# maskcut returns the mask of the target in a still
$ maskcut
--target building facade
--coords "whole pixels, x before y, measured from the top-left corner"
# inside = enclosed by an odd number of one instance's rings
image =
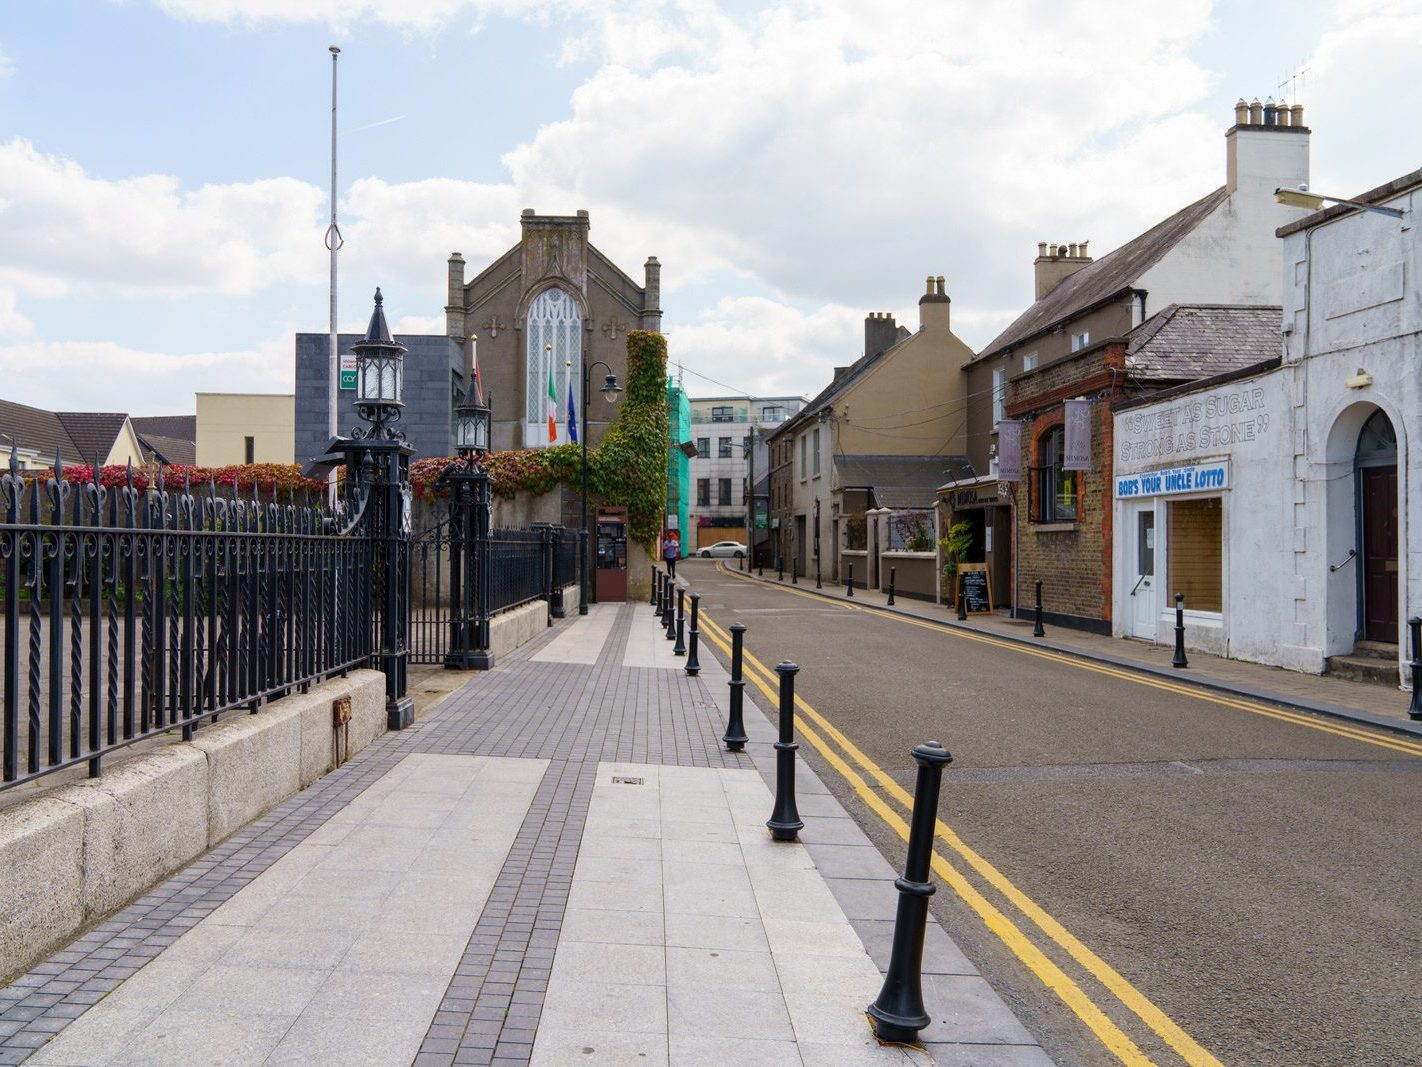
[[[274,463],[289,464],[295,462],[295,396],[290,394],[206,393],[196,393],[196,460],[199,465],[208,466],[249,463]]]
[[[1407,619],[1422,611],[1422,524],[1410,522],[1410,501],[1422,499],[1422,470],[1410,460],[1410,442],[1422,439],[1422,382],[1415,371],[1422,359],[1422,250],[1409,223],[1422,203],[1422,171],[1416,171],[1354,199],[1404,215],[1400,217],[1339,205],[1282,227],[1282,359],[1278,368],[1182,389],[1124,409],[1116,418],[1118,457],[1114,506],[1122,529],[1155,528],[1156,559],[1150,558],[1140,537],[1123,536],[1114,553],[1120,586],[1149,569],[1168,575],[1166,593],[1152,610],[1133,611],[1118,593],[1116,632],[1164,641],[1173,592],[1185,591],[1187,645],[1308,672],[1336,672],[1395,683],[1408,681]]]
[[[1089,257],[1086,243],[1040,244],[1034,265],[1035,301],[966,367],[968,450],[975,475],[942,486],[941,524],[967,523],[974,539],[971,560],[985,562],[1004,603],[1019,609],[1031,605],[1036,580],[1060,599],[1047,609],[1059,622],[1108,633],[1114,600],[1112,559],[1111,448],[1098,446],[1113,433],[1112,407],[1147,386],[1158,389],[1221,372],[1208,361],[1197,370],[1175,365],[1175,379],[1136,374],[1129,390],[1124,379],[1127,339],[1173,306],[1277,308],[1280,300],[1278,227],[1300,218],[1304,211],[1275,201],[1275,188],[1295,188],[1309,179],[1309,135],[1300,106],[1263,107],[1239,102],[1225,138],[1225,184],[1098,260]],[[1091,400],[1092,472],[1060,473],[1066,401],[1080,396]],[[1006,420],[1016,420],[1023,483],[998,484],[999,426]],[[1054,507],[1034,479],[1049,477],[1055,468],[1061,481],[1060,507]],[[1092,514],[1071,518],[1070,507],[1085,508],[1089,500]],[[1066,492],[1079,483],[1080,495]]]
[[[749,478],[764,482],[767,465],[766,435],[804,407],[805,398],[797,396],[762,397],[724,396],[691,399],[689,433],[697,451],[691,461],[690,477],[694,494],[690,516],[690,548],[703,547],[722,540],[737,540],[752,544],[748,531],[754,530],[753,500],[748,494]]]
[[[453,454],[453,406],[463,394],[476,354],[485,396],[493,408],[492,446],[498,451],[570,443],[567,420],[570,387],[580,429],[595,445],[617,413],[602,400],[594,380],[588,413],[581,412],[581,371],[601,360],[624,382],[626,377],[626,333],[631,329],[661,330],[659,262],[651,256],[644,266],[645,285],[638,285],[589,242],[590,218],[585,210],[571,216],[540,215],[528,208],[521,214],[521,240],[467,283],[465,258],[456,251],[448,259],[444,335],[396,335],[406,349],[401,427],[418,456],[445,456]],[[303,463],[325,451],[328,441],[329,334],[299,333],[296,337],[296,459]],[[354,374],[343,376],[338,401],[338,433],[358,424],[354,403]],[[346,362],[359,335],[340,335],[337,349]],[[551,441],[548,429],[550,387],[557,416]]]
[[[446,336],[460,366],[473,359],[476,347],[485,394],[494,398],[492,446],[496,449],[536,448],[569,441],[567,419],[569,388],[573,390],[575,408],[580,408],[581,370],[601,360],[624,382],[626,378],[626,333],[634,328],[661,332],[660,264],[654,255],[646,260],[640,285],[589,242],[590,220],[586,210],[571,216],[540,215],[528,208],[521,214],[521,241],[466,283],[464,258],[457,252],[449,257]],[[616,414],[598,398],[596,380],[590,392],[590,412],[578,414],[580,431],[587,428],[589,444],[596,444]],[[546,416],[551,377],[557,414],[555,439],[550,442]]]
[[[921,509],[931,517],[936,486],[962,476],[965,465],[964,378],[960,369],[971,357],[971,350],[951,331],[950,304],[942,276],[930,277],[919,302],[920,326],[912,333],[886,313],[873,313],[865,319],[864,353],[852,365],[837,367],[831,383],[770,435],[772,528],[775,552],[803,576],[813,576],[817,565],[823,577],[841,579],[841,555],[856,559],[857,581],[872,572],[866,512],[872,508]]]
[[[668,420],[668,442],[667,455],[668,483],[663,535],[663,541],[669,535],[677,540],[682,558],[691,553],[694,536],[691,532],[690,508],[691,478],[691,448],[689,436],[692,428],[692,406],[683,388],[673,379],[669,378],[667,384]]]

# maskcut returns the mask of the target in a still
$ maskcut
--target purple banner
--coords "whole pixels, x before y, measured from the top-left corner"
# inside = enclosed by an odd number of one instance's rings
[[[1015,420],[1002,420],[997,423],[998,443],[998,470],[997,474],[999,481],[1016,482],[1021,480],[1022,476],[1020,423]]]
[[[1082,399],[1065,401],[1065,424],[1063,466],[1064,470],[1081,471],[1092,469],[1091,444],[1091,401]]]

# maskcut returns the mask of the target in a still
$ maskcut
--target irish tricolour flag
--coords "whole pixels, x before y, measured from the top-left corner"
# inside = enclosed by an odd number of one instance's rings
[[[557,438],[557,405],[556,388],[553,370],[550,360],[548,379],[548,393],[546,407],[547,412],[548,438],[549,443],[554,443]]]

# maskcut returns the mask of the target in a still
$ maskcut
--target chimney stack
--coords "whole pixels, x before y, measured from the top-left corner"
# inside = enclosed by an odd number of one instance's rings
[[[950,323],[950,299],[945,292],[944,276],[928,276],[926,291],[919,301],[920,323],[920,330],[948,331]]]
[[[1074,273],[1092,262],[1087,252],[1087,241],[1068,243],[1038,243],[1038,255],[1034,263],[1035,299],[1040,300]]]
[[[1231,194],[1244,185],[1260,196],[1266,192],[1272,197],[1273,189],[1280,187],[1293,188],[1309,180],[1309,129],[1303,125],[1303,109],[1301,105],[1277,104],[1270,97],[1262,105],[1257,98],[1247,104],[1241,96],[1234,106],[1234,124],[1226,133],[1227,149],[1226,188]]]
[[[448,260],[446,318],[446,336],[462,343],[467,337],[467,328],[464,301],[465,260],[457,250],[451,254]]]
[[[878,355],[891,346],[897,341],[897,325],[891,313],[870,313],[865,320],[864,355],[871,358]]]
[[[662,311],[660,307],[660,282],[661,266],[656,256],[649,256],[644,266],[645,291],[644,309],[640,318],[640,328],[660,333],[661,327]]]

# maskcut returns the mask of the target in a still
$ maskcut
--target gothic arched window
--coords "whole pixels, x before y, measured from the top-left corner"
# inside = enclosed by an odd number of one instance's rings
[[[528,309],[525,326],[526,342],[526,403],[524,443],[526,447],[543,447],[553,443],[569,443],[567,418],[569,389],[577,391],[582,371],[581,335],[582,325],[578,304],[567,291],[551,287],[536,297]],[[549,381],[551,373],[555,395],[556,440],[549,441],[548,423]],[[583,413],[577,410],[578,428],[582,432]]]

